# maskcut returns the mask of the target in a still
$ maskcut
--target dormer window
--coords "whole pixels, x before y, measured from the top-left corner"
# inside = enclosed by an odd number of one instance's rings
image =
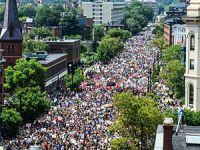
[[[193,35],[191,35],[190,40],[190,50],[195,50],[195,36]]]

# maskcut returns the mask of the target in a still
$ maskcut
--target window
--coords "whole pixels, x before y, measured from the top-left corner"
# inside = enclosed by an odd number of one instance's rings
[[[195,36],[193,35],[191,35],[190,40],[190,50],[195,50]]]
[[[13,46],[9,46],[7,47],[8,49],[8,53],[10,54],[14,54],[15,52],[15,47]]]
[[[194,70],[194,59],[190,59],[190,70]]]
[[[190,84],[189,87],[189,105],[193,104],[194,100],[194,88],[193,84]]]

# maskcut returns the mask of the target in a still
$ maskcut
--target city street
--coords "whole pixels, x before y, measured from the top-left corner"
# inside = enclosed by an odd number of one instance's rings
[[[111,139],[119,138],[117,134],[111,135],[108,129],[115,119],[116,113],[115,109],[113,106],[113,96],[122,91],[130,90],[138,95],[145,95],[151,88],[150,75],[152,74],[154,66],[157,62],[157,49],[150,47],[150,39],[152,36],[151,30],[147,30],[128,40],[125,45],[125,50],[113,59],[107,65],[99,63],[95,64],[92,71],[88,74],[88,80],[82,83],[82,91],[78,93],[73,92],[67,93],[60,93],[57,95],[52,97],[53,106],[45,117],[39,119],[32,124],[27,124],[21,131],[20,135],[15,140],[7,141],[6,145],[9,145],[11,149],[20,149],[23,147],[28,147],[35,144],[41,146],[46,149],[50,148],[54,150],[71,149],[109,149],[109,144]]]

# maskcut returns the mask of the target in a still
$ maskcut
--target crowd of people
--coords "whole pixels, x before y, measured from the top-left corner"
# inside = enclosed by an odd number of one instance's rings
[[[5,141],[5,149],[12,150],[28,149],[32,145],[40,146],[45,150],[85,150],[83,149],[92,150],[106,150],[110,149],[110,142],[111,140],[119,137],[119,135],[109,133],[109,127],[115,119],[116,113],[115,107],[113,105],[113,96],[120,92],[128,89],[139,95],[144,95],[151,89],[150,84],[151,69],[153,71],[154,66],[157,62],[157,49],[149,46],[152,35],[151,30],[146,30],[128,40],[125,44],[125,48],[123,52],[119,53],[116,57],[111,60],[109,64],[97,63],[94,66],[94,70],[87,74],[87,79],[81,85],[81,90],[78,92],[60,92],[55,95],[51,95],[51,99],[53,104],[47,115],[37,120],[31,124],[27,124],[20,130],[20,134],[14,139]],[[158,90],[158,87],[154,88]]]

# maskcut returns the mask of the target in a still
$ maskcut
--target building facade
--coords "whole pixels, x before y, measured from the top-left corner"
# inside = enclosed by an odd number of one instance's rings
[[[200,43],[199,39],[200,33],[200,1],[198,0],[190,0],[190,4],[187,9],[187,16],[184,18],[186,23],[186,63],[185,82],[185,105],[192,108],[196,111],[200,111]]]
[[[185,24],[176,24],[172,25],[172,45],[180,45],[184,43],[186,35],[186,28]]]
[[[1,31],[0,39],[1,49],[3,49],[3,54],[2,54],[6,61],[5,66],[6,67],[10,65],[11,66],[15,65],[16,60],[22,57],[22,44],[23,40],[22,31],[21,25],[19,21],[18,13],[16,0],[7,0],[6,2],[4,18],[3,27]]]
[[[66,53],[67,55],[67,63],[70,64],[78,64],[80,61],[80,41],[78,40],[59,40],[57,41],[45,41],[45,43],[49,46],[48,53]]]
[[[125,2],[123,1],[108,2],[102,1],[101,2],[97,1],[98,2],[83,2],[81,3],[81,7],[83,10],[83,15],[87,17],[88,18],[93,18],[94,22],[94,24],[98,25],[103,24],[109,24],[107,23],[114,24],[120,24],[123,18],[123,10],[125,6]]]

